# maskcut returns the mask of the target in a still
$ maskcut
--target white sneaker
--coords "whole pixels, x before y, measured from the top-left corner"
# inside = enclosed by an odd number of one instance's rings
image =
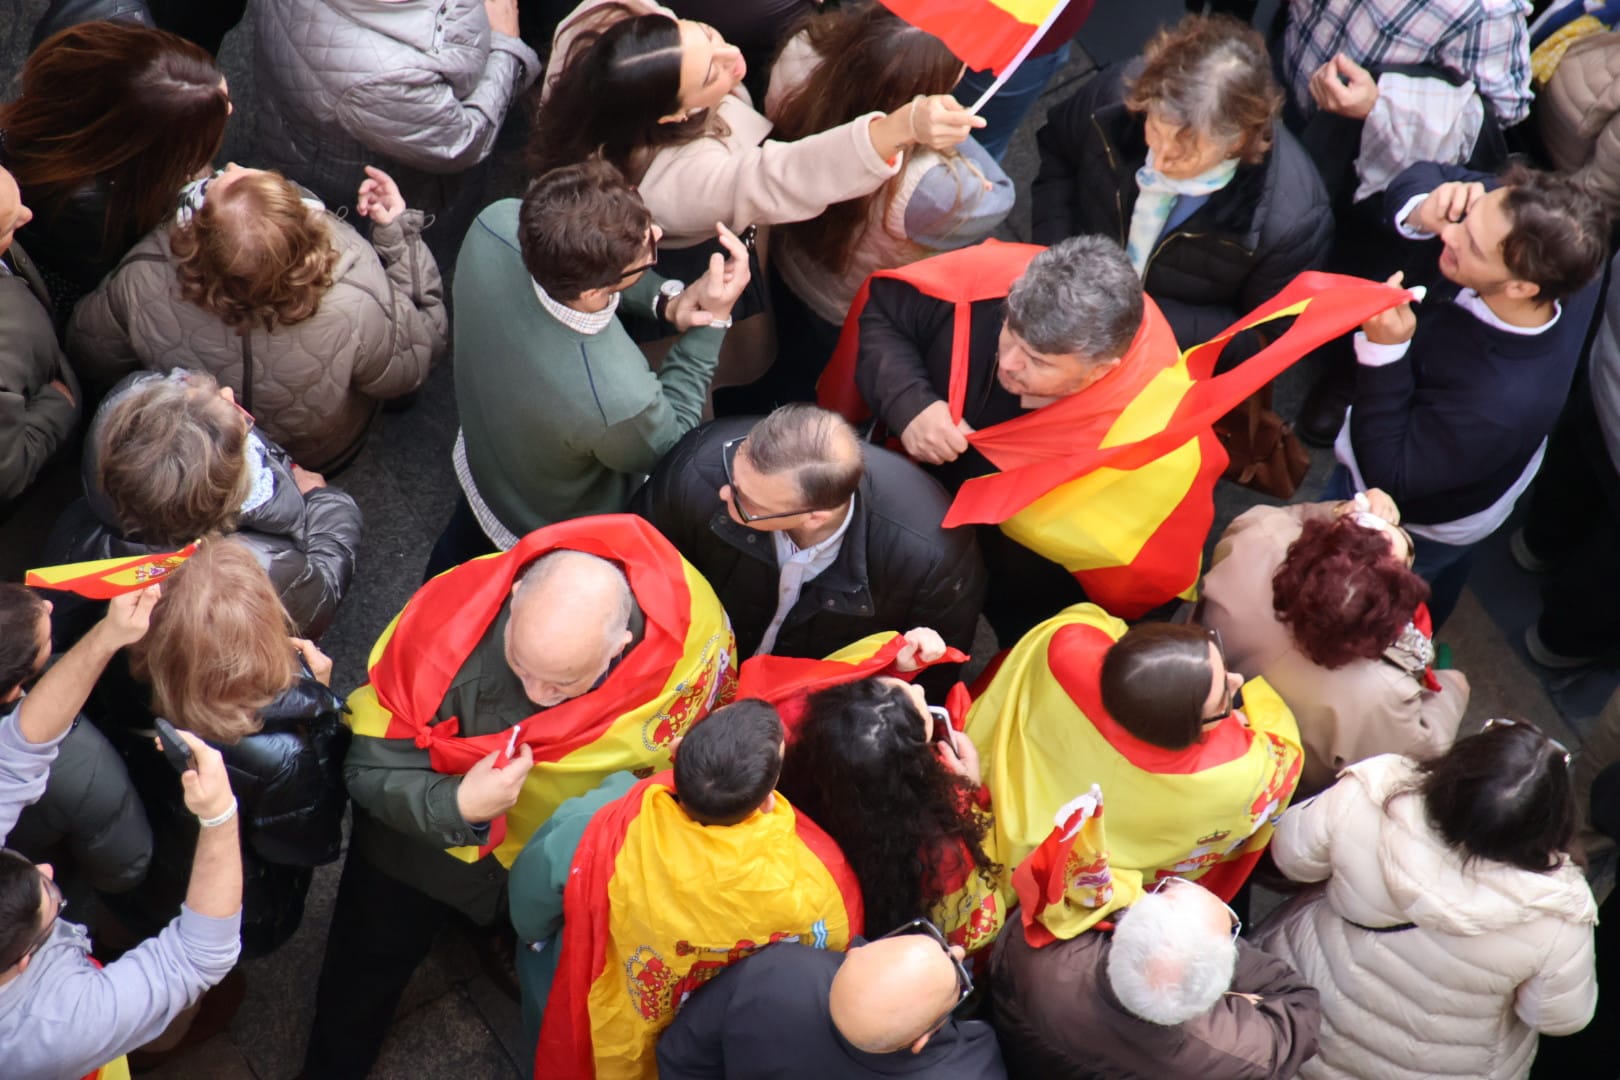
[[[1590,665],[1596,661],[1597,657],[1570,657],[1554,652],[1547,647],[1540,637],[1538,626],[1533,623],[1525,630],[1524,641],[1527,650],[1532,659],[1541,666],[1553,669],[1574,669]]]

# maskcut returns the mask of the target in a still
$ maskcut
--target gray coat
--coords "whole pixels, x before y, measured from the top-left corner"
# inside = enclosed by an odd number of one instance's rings
[[[254,34],[260,107],[254,164],[279,170],[316,192],[329,206],[351,205],[369,162],[392,174],[410,206],[429,212],[443,210],[454,184],[450,178],[487,158],[513,98],[532,83],[542,69],[537,55],[521,40],[491,31],[483,0],[431,0],[387,4],[358,0],[252,0],[248,8]]]
[[[30,485],[50,459],[69,441],[79,419],[79,386],[57,340],[50,310],[50,297],[43,280],[20,245],[13,243],[0,271],[0,505],[18,496]],[[74,398],[70,400],[48,385],[56,379],[68,386]]]

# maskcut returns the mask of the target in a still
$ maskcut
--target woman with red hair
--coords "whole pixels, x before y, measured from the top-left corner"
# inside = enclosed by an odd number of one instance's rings
[[[1222,634],[1230,664],[1244,672],[1264,677],[1288,704],[1297,719],[1306,755],[1300,798],[1327,787],[1342,767],[1383,752],[1427,757],[1450,746],[1468,702],[1469,684],[1460,671],[1434,671],[1432,629],[1425,604],[1429,587],[1411,570],[1412,546],[1394,502],[1376,488],[1348,502],[1253,508],[1235,519],[1218,544],[1204,581],[1201,622]]]

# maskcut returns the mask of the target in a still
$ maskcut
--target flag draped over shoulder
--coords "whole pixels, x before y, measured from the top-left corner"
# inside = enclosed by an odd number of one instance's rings
[[[146,554],[132,557],[121,557],[32,569],[26,572],[25,584],[32,587],[69,592],[94,600],[106,600],[147,587],[167,576],[198,549],[194,542],[175,552]]]
[[[870,635],[821,660],[760,655],[743,662],[739,675],[738,698],[755,697],[769,701],[781,715],[790,743],[804,714],[806,698],[822,689],[882,674],[909,680],[917,674],[892,671],[893,662],[907,642],[897,631]],[[966,848],[960,846],[940,856],[935,864],[939,877],[930,883],[942,896],[929,913],[948,939],[971,953],[993,941],[1005,919],[1005,902],[997,891],[985,883]],[[961,730],[970,702],[966,689],[957,683],[948,695],[945,706],[956,729]],[[963,663],[967,655],[951,647],[935,663]],[[980,810],[989,811],[988,796],[981,787]]]
[[[1000,73],[1017,58],[1022,49],[1062,4],[1062,0],[881,0],[884,6],[903,19],[937,37],[970,68]]]
[[[613,1080],[656,1076],[655,1042],[685,998],[726,967],[766,945],[782,940],[842,951],[863,926],[859,887],[834,842],[778,794],[771,813],[756,813],[733,827],[704,827],[687,816],[675,798],[670,773],[643,781],[593,816],[575,853],[565,891],[561,952],[536,1051],[536,1076]]]
[[[1128,627],[1093,604],[1075,604],[1033,629],[1009,654],[970,710],[966,729],[980,750],[982,772],[994,798],[997,857],[1009,866],[1022,863],[1048,835],[1055,810],[1094,784],[1106,792],[1113,813],[1108,837],[1109,863],[1115,875],[1134,870],[1147,880],[1170,875],[1196,879],[1226,900],[1236,893],[1270,838],[1273,820],[1286,806],[1298,782],[1303,757],[1297,725],[1284,703],[1261,678],[1248,681],[1243,689],[1246,724],[1235,714],[1207,731],[1198,743],[1181,750],[1166,750],[1135,738],[1107,714],[1100,697],[1100,672],[1104,654]]]
[[[459,775],[493,751],[506,749],[511,729],[462,737],[460,718],[433,719],[457,673],[503,607],[519,574],[538,557],[555,550],[579,550],[614,562],[624,570],[645,619],[645,634],[594,690],[532,715],[522,723],[517,744],[531,747],[535,764],[512,811],[492,824],[488,846],[449,848],[451,854],[470,862],[491,852],[508,867],[531,835],[565,799],[588,791],[611,772],[669,765],[669,745],[694,722],[731,698],[735,687],[735,646],[729,623],[711,587],[648,522],[627,513],[577,519],[536,530],[507,552],[471,561],[426,582],[375,643],[369,659],[369,681],[350,696],[348,721],[357,735],[411,740],[428,751],[434,771]]]
[[[1229,461],[1211,425],[1306,353],[1410,297],[1408,291],[1352,277],[1306,272],[1270,301],[1210,341],[1179,353],[1173,334],[1151,299],[1146,300],[1143,324],[1119,366],[1083,392],[970,434],[967,440],[999,470],[962,484],[943,524],[995,524],[1016,541],[1070,570],[1091,599],[1117,615],[1131,619],[1193,589],[1199,576],[1203,544],[1213,523],[1213,488]],[[954,419],[961,419],[968,377],[971,303],[1004,296],[1041,247],[988,242],[873,275],[905,281],[922,293],[956,305],[948,402]],[[855,387],[854,372],[859,352],[859,315],[870,292],[864,285],[849,313],[836,351],[817,387],[820,403],[858,421],[870,413]],[[1226,343],[1245,330],[1290,318],[1295,321],[1273,341],[1232,371],[1215,377],[1214,365]]]

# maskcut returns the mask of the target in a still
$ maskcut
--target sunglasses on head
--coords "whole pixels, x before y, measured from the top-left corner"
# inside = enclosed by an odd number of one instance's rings
[[[1155,881],[1148,889],[1149,893],[1158,894],[1166,891],[1168,887],[1195,884],[1182,877],[1169,876]],[[1235,943],[1238,939],[1242,930],[1243,924],[1239,915],[1230,905],[1222,901],[1222,906],[1226,908],[1231,920],[1231,938]]]
[[[1548,735],[1533,725],[1506,718],[1487,718],[1481,728],[1481,734],[1494,728],[1515,727],[1523,727],[1535,732],[1539,735],[1561,755],[1566,766],[1571,765],[1573,754],[1564,744]]]
[[[957,1000],[929,1030],[936,1030],[946,1022],[955,1010],[973,991],[974,983],[964,963],[952,951],[952,945],[941,930],[926,918],[916,918],[883,935],[875,940],[882,940],[902,936],[921,936],[929,938],[938,944],[950,960],[955,970],[958,986]]]

